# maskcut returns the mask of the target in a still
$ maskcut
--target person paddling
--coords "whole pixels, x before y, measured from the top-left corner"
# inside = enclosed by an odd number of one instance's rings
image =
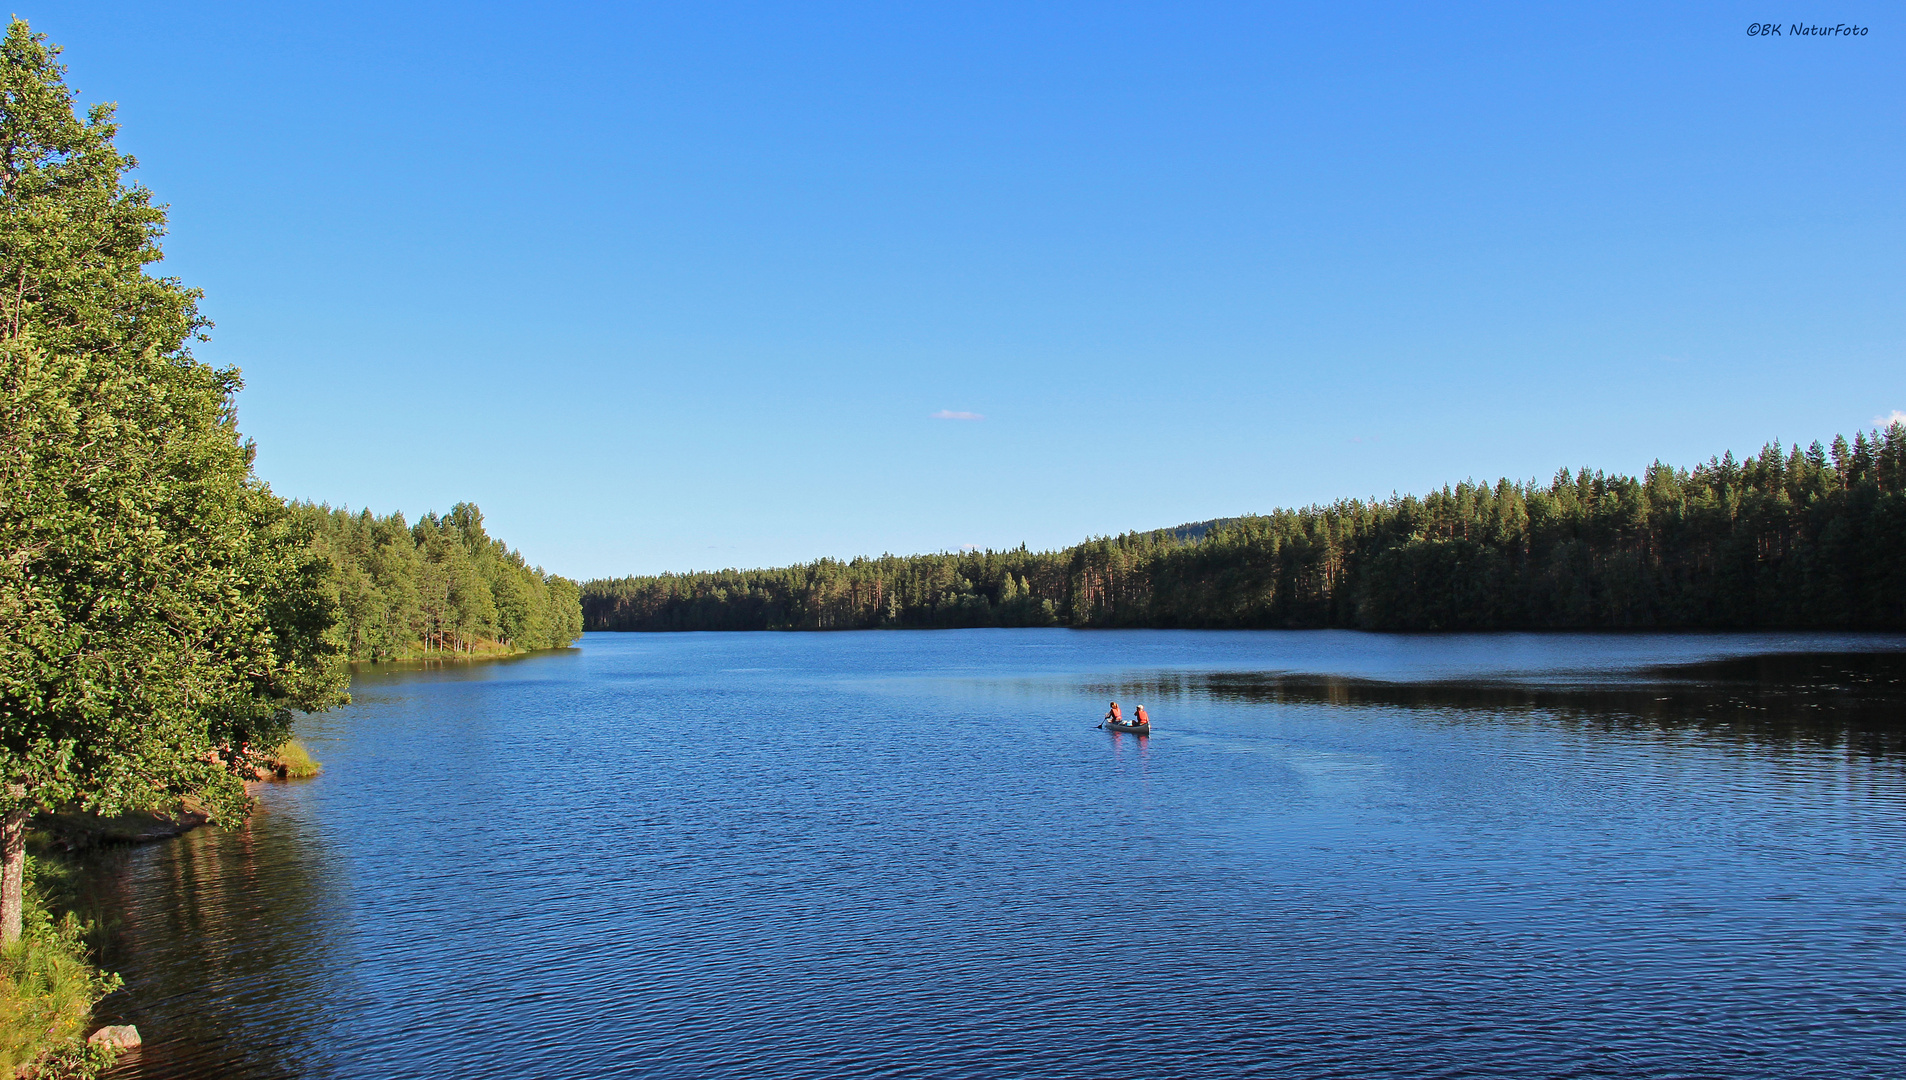
[[[1114,701],[1110,703],[1109,711],[1103,719],[1105,721],[1109,721],[1115,724],[1123,722],[1121,709],[1117,702]]]

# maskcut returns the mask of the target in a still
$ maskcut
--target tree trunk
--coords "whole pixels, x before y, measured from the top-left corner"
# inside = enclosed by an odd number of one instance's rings
[[[23,930],[23,879],[25,848],[25,827],[29,816],[23,798],[18,807],[0,816],[0,946],[10,945],[20,940]]]

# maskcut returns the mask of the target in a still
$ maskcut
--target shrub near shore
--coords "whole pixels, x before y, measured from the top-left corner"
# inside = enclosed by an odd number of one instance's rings
[[[279,747],[272,756],[272,764],[275,768],[280,779],[304,779],[317,776],[322,770],[321,764],[313,759],[305,748],[295,740],[290,740]]]
[[[29,859],[23,938],[0,951],[0,1077],[32,1076],[33,1080],[75,1080],[92,1076],[115,1060],[115,1051],[85,1042],[95,1003],[119,986],[118,977],[101,971],[89,962],[83,924],[71,913],[55,918],[40,882],[53,869],[41,859]]]

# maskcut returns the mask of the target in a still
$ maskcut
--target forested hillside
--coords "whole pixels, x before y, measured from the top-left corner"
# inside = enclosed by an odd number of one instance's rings
[[[293,508],[313,530],[315,546],[331,561],[339,624],[351,660],[381,660],[446,655],[488,654],[569,646],[582,631],[577,583],[527,565],[522,556],[486,534],[478,507],[463,502],[441,517],[429,513],[410,527],[400,513],[379,517],[367,510],[355,514],[321,505],[298,504]]]
[[[1540,628],[1906,628],[1906,426],[1785,451],[1776,443],[1742,462],[1728,454],[1688,470],[1657,463],[1639,477],[1564,469],[1550,482],[1461,483],[1426,495],[1338,503],[1089,541],[1059,552],[1008,551],[830,560],[781,569],[671,574],[591,581],[582,586],[585,623],[592,630],[825,629],[1056,625],[1083,627],[1331,627],[1408,630]]]

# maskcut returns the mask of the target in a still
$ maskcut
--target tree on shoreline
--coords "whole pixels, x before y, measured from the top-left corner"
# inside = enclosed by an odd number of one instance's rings
[[[800,630],[1047,625],[1178,628],[1347,628],[1389,630],[1598,629],[1906,629],[1906,423],[1789,451],[1774,443],[1741,461],[1728,454],[1687,470],[1656,463],[1640,477],[1562,469],[1551,482],[1461,483],[1419,496],[1340,502],[1087,541],[1056,552],[988,551],[820,561],[800,566],[593,580],[582,586],[586,626],[593,630]]]
[[[70,804],[105,813],[173,806],[189,796],[218,817],[237,813],[247,801],[236,769],[286,738],[292,709],[317,710],[346,700],[324,560],[310,551],[308,528],[251,473],[252,449],[237,433],[232,402],[240,377],[195,361],[188,346],[210,326],[197,311],[198,291],[145,270],[160,259],[166,211],[126,175],[137,163],[117,150],[110,105],[78,117],[55,48],[16,18],[0,47],[0,450],[0,944],[20,937],[24,824],[32,813]]]
[[[519,553],[485,532],[481,511],[472,503],[457,503],[447,515],[426,514],[412,527],[399,513],[379,517],[367,510],[355,513],[318,504],[296,503],[291,509],[315,535],[315,545],[335,567],[334,581],[343,637],[351,661],[374,661],[569,647],[583,630],[578,584],[529,565]]]

